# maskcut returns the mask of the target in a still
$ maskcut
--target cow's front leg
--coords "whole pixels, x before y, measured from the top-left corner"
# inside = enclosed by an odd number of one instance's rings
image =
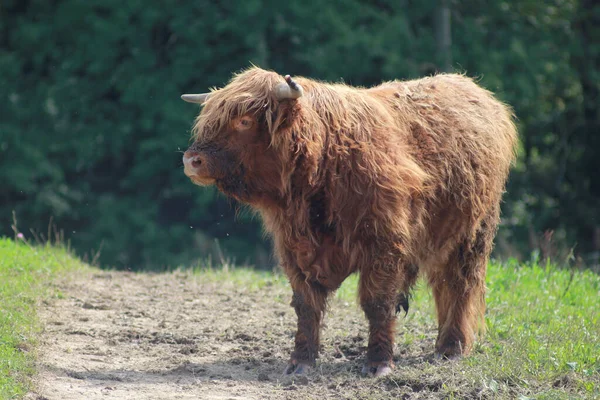
[[[318,355],[319,345],[320,327],[323,315],[325,311],[328,290],[319,284],[309,284],[304,281],[294,288],[293,300],[291,304],[294,308],[298,318],[297,327],[297,332],[295,338],[295,348],[292,353],[291,358],[285,370],[285,374],[300,374],[308,372],[309,368],[314,366]]]
[[[362,375],[372,374],[376,376],[383,376],[389,374],[393,367],[393,355],[395,324],[395,299],[388,294],[384,294],[370,297],[361,301],[361,305],[366,315],[369,322],[369,338],[367,352],[367,359],[362,371]]]
[[[362,271],[359,283],[359,292],[361,305],[369,322],[369,338],[367,352],[367,359],[362,373],[366,375],[383,376],[392,372],[396,313],[397,307],[402,307],[408,312],[408,294],[416,279],[417,275],[416,267],[399,263],[392,267],[385,268],[378,265],[394,265],[393,261],[386,263],[376,264],[372,267]]]

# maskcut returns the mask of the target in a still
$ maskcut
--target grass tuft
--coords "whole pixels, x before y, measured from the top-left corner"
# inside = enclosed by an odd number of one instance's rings
[[[27,392],[30,378],[34,372],[34,351],[36,343],[36,336],[39,332],[35,309],[39,301],[50,296],[61,296],[48,283],[50,279],[63,271],[83,267],[82,263],[71,255],[64,248],[48,246],[31,246],[22,239],[17,242],[4,238],[0,238],[0,398],[5,399],[21,397]]]

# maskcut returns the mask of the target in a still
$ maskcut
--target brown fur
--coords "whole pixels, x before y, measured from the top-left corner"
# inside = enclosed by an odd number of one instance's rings
[[[334,290],[353,272],[360,272],[359,299],[371,326],[367,356],[369,365],[390,364],[393,350],[395,310],[399,292],[407,296],[419,273],[425,275],[435,295],[439,328],[436,350],[446,356],[468,353],[483,317],[486,266],[499,218],[499,206],[518,138],[510,109],[464,75],[444,74],[412,81],[391,81],[369,89],[322,83],[304,78],[294,78],[304,89],[304,96],[296,100],[277,101],[272,88],[285,80],[274,72],[253,68],[236,75],[224,89],[214,90],[194,125],[194,143],[188,151],[203,153],[208,146],[227,153],[227,166],[216,157],[208,174],[214,177],[235,175],[235,185],[229,177],[215,182],[222,191],[250,205],[262,215],[266,231],[273,237],[276,253],[294,291],[293,305],[300,319],[292,363],[314,363],[319,343],[319,329],[329,293]],[[239,118],[251,116],[254,122],[251,128],[237,129]]]

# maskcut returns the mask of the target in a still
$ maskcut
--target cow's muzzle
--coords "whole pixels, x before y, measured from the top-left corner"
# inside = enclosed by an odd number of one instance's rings
[[[209,185],[214,183],[215,179],[209,174],[208,161],[204,154],[193,150],[188,150],[183,154],[184,173],[195,183],[201,185]]]

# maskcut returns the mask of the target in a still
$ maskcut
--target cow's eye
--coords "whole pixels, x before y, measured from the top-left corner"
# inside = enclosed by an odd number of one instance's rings
[[[237,123],[237,125],[238,129],[243,130],[245,130],[251,128],[253,125],[253,119],[245,116],[245,117],[240,118]]]

